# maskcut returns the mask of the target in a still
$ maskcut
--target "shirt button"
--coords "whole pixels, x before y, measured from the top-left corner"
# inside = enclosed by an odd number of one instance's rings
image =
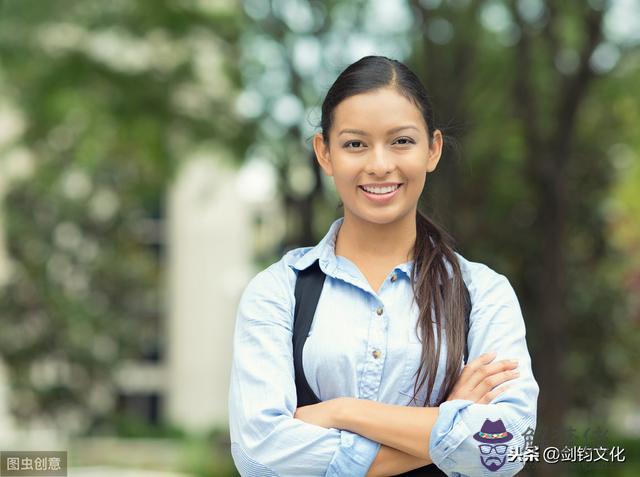
[[[383,307],[378,307],[380,308],[377,308],[376,312],[379,316],[383,314]]]
[[[397,275],[394,273],[391,277],[391,282],[395,282],[397,279]]]
[[[381,353],[379,350],[374,350],[372,353],[373,357],[376,359],[378,359],[380,357]]]

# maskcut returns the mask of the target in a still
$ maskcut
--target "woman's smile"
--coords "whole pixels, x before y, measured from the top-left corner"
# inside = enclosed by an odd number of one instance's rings
[[[404,183],[384,183],[382,184],[373,184],[359,185],[358,187],[364,196],[375,203],[382,204],[390,202],[399,192]]]

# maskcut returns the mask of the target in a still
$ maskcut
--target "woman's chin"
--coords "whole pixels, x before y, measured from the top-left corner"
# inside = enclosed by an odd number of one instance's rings
[[[376,210],[361,210],[352,211],[351,214],[356,216],[362,221],[379,225],[386,225],[397,221],[405,215],[402,214],[395,208],[388,208]]]

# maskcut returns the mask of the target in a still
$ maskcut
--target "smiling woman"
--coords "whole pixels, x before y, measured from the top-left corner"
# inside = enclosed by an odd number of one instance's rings
[[[359,222],[369,224],[383,224],[392,221],[409,224],[414,219],[418,201],[424,187],[427,174],[435,169],[440,158],[442,146],[442,133],[435,129],[431,142],[425,119],[417,106],[396,90],[391,77],[391,86],[348,97],[338,104],[333,113],[333,125],[323,125],[324,133],[317,133],[314,138],[314,149],[324,173],[334,178],[337,191],[345,206],[346,228],[351,229],[351,221],[346,216],[352,214]],[[398,252],[405,252],[409,249],[406,245],[414,240],[415,233],[407,235],[404,243],[394,240],[389,244],[402,246],[391,259],[407,260],[405,255],[397,256]],[[363,244],[372,255],[379,256],[378,245],[367,239]]]
[[[383,57],[369,55],[343,70],[328,92],[322,107],[321,131],[314,136],[313,146],[320,168],[332,178],[344,206],[344,216],[337,219],[317,246],[294,249],[251,280],[242,296],[237,314],[229,403],[232,455],[242,476],[280,475],[285,476],[481,475],[489,469],[493,475],[515,475],[524,465],[497,455],[488,469],[475,433],[493,427],[512,440],[504,445],[523,448],[523,432],[535,429],[538,391],[525,338],[525,327],[518,300],[508,280],[482,263],[471,262],[453,250],[450,238],[417,208],[428,175],[436,169],[443,149],[443,133],[436,128],[431,104],[420,80],[403,63]],[[300,333],[301,320],[309,327]]]

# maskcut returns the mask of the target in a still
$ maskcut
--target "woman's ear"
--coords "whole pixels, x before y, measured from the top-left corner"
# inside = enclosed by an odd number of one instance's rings
[[[333,170],[329,152],[329,146],[324,142],[322,133],[316,133],[313,138],[313,146],[316,158],[321,168],[327,176],[333,176]]]
[[[441,131],[437,129],[434,131],[433,138],[430,145],[429,150],[427,161],[427,172],[433,172],[436,168],[439,161],[442,153],[443,143],[443,137]]]

